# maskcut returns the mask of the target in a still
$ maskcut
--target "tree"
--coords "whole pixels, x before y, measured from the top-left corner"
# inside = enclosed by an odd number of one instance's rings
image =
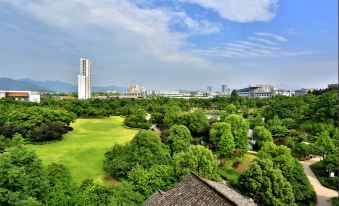
[[[194,171],[207,178],[212,178],[216,179],[218,177],[217,176],[216,172],[218,164],[216,157],[213,155],[212,151],[205,147],[200,145],[192,145],[189,149],[188,151],[184,151],[179,153],[176,153],[173,158],[173,162],[175,171],[178,177],[179,178],[180,178],[188,174],[189,172]]]
[[[191,132],[191,133],[196,134],[202,132],[204,128],[208,125],[208,120],[204,112],[199,110],[192,113],[188,113],[180,115],[179,118],[178,123],[186,126]]]
[[[136,165],[137,163],[145,168],[147,168],[153,165],[166,165],[170,160],[170,155],[169,151],[161,141],[159,134],[159,133],[151,131],[139,131],[135,136],[131,142],[131,149],[134,162],[135,162]]]
[[[248,141],[249,125],[248,123],[242,116],[234,114],[230,114],[232,115],[228,115],[224,120],[225,122],[230,124],[231,125],[231,129],[234,139],[235,145],[235,149],[241,152],[242,153],[244,153],[248,151]]]
[[[315,200],[315,194],[313,189],[307,177],[304,172],[303,167],[299,161],[292,157],[290,149],[283,145],[276,146],[273,142],[268,142],[264,144],[264,145],[258,153],[257,157],[261,159],[268,159],[272,160],[274,168],[279,169],[288,182],[292,185],[293,191],[294,196],[297,203],[304,203],[308,204],[310,202]]]
[[[46,198],[49,189],[48,184],[42,165],[41,160],[38,159],[36,154],[26,148],[19,145],[19,146],[12,147],[7,150],[0,157],[0,205],[24,205],[28,203],[28,202],[33,205],[41,205],[42,200]]]
[[[168,142],[169,142],[172,153],[172,154],[175,153],[183,151],[188,149],[191,143],[192,139],[189,129],[186,126],[182,125],[175,125],[171,127],[169,131]]]
[[[233,104],[229,104],[228,106],[227,104],[226,111],[228,114],[232,114],[236,113],[236,109],[237,109],[235,105]]]
[[[104,162],[104,170],[110,174],[114,177],[126,177],[129,171],[130,171],[137,165],[139,165],[146,169],[154,165],[165,165],[169,164],[171,160],[169,151],[167,147],[162,143],[159,135],[157,132],[149,131],[139,131],[130,143],[125,145],[116,145],[105,154],[106,158]]]
[[[31,130],[28,135],[33,142],[39,142],[57,140],[62,140],[62,135],[67,132],[63,125],[59,122],[47,122]]]
[[[173,106],[171,107],[170,107],[166,109],[165,110],[164,120],[163,121],[165,125],[169,128],[174,125],[177,124],[178,124],[178,118],[181,111],[181,108],[177,106]]]
[[[294,146],[292,151],[293,155],[294,156],[298,158],[299,160],[303,160],[307,159],[310,155],[311,153],[311,149],[310,145],[303,142],[301,142],[299,143]]]
[[[231,125],[225,122],[217,122],[213,124],[212,123],[212,127],[210,131],[209,137],[209,141],[216,145],[220,142],[221,137],[226,130],[231,130]]]
[[[231,102],[234,103],[238,102],[239,96],[237,91],[236,90],[232,90],[231,95]]]
[[[155,165],[149,168],[150,169],[145,169],[138,165],[128,174],[128,181],[135,187],[136,191],[143,195],[147,197],[154,193],[157,189],[166,190],[170,189],[174,184],[176,179],[175,180],[175,175],[173,167],[169,165]]]
[[[274,169],[273,162],[269,159],[261,159],[257,158],[252,161],[249,167],[245,173],[241,173],[239,177],[239,184],[242,190],[254,197],[257,202],[264,205],[272,205],[276,206],[281,205],[295,205],[294,202],[295,200],[291,185],[284,177],[279,169]]]
[[[265,124],[264,120],[263,122],[263,117],[259,114],[257,114],[255,118],[250,121],[250,126],[251,128],[255,128],[257,126],[264,126]]]
[[[219,150],[222,155],[228,155],[232,153],[233,152],[235,148],[234,139],[230,129],[227,130],[226,129],[221,137],[219,144]]]
[[[326,155],[334,153],[336,148],[335,147],[335,146],[327,131],[323,131],[318,137],[314,145],[314,150],[316,154],[321,155],[325,160],[326,156]]]
[[[134,113],[126,117],[124,121],[124,124],[130,127],[135,128],[149,129],[151,125],[152,124],[147,121],[149,120],[146,120],[146,111],[142,109],[137,109]]]
[[[270,131],[263,126],[256,126],[253,131],[253,137],[256,141],[256,144],[261,148],[264,144],[266,142],[273,142],[273,139]]]

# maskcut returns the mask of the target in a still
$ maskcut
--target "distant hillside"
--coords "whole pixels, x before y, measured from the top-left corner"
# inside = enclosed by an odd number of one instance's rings
[[[77,92],[77,86],[69,83],[58,80],[54,81],[47,80],[45,81],[39,81],[28,79],[24,79],[16,80],[8,78],[0,78],[0,90],[24,90],[45,91],[66,92]],[[104,91],[119,91],[119,92],[128,90],[126,89],[128,88],[111,85],[113,86],[93,86],[92,88],[92,92]]]
[[[23,81],[10,79],[11,78],[0,78],[0,90],[27,90],[40,91],[44,91],[49,90],[45,88],[37,85],[30,82]]]
[[[39,81],[28,79],[20,79],[20,81],[23,81],[35,84],[36,85],[43,88],[46,88],[51,91],[62,92],[77,92],[77,86],[73,85],[69,83],[63,82],[59,80],[53,81],[49,80],[43,81]]]

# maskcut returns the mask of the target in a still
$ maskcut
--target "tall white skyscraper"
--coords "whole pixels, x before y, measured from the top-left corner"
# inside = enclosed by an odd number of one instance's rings
[[[78,99],[87,99],[91,98],[91,81],[90,77],[91,63],[89,59],[80,58],[80,72],[78,76]]]

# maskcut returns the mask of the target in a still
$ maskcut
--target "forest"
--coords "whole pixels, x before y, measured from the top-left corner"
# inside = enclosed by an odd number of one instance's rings
[[[206,178],[217,181],[225,181],[230,185],[252,198],[261,205],[313,205],[316,200],[315,193],[299,161],[308,159],[315,156],[321,156],[322,160],[312,167],[324,186],[337,189],[338,181],[338,94],[336,90],[326,90],[312,92],[304,96],[277,96],[267,99],[239,97],[235,91],[228,97],[216,97],[212,99],[174,99],[168,98],[120,99],[57,100],[48,97],[37,103],[18,102],[10,98],[0,99],[0,205],[141,205],[144,200],[159,189],[166,191],[192,171]],[[133,139],[124,145],[116,144],[106,152],[103,167],[106,173],[120,182],[115,185],[102,185],[90,179],[85,180],[79,185],[75,184],[67,168],[63,165],[52,163],[45,167],[34,151],[25,148],[25,144],[47,144],[52,141],[62,141],[64,134],[73,130],[71,126],[78,118],[103,118],[111,116],[123,116],[125,126],[140,129]],[[249,150],[257,154],[241,173],[236,171],[239,161],[245,159]],[[330,172],[335,177],[329,177]]]

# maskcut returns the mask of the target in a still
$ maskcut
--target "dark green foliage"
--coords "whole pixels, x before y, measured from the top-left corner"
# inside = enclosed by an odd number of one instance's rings
[[[332,197],[331,200],[332,206],[339,206],[339,198],[337,197]]]
[[[0,135],[2,135],[7,138],[11,138],[17,133],[21,134],[25,134],[26,130],[21,126],[14,123],[7,123],[9,124],[5,124],[1,126],[0,127]]]
[[[105,154],[106,158],[104,165],[104,169],[110,174],[114,177],[127,177],[128,172],[132,170],[137,164],[147,169],[148,168],[154,165],[165,165],[169,163],[171,159],[169,151],[161,141],[158,133],[150,131],[140,131],[134,138],[131,142],[125,145],[116,145]]]
[[[237,103],[239,98],[238,92],[236,90],[232,90],[231,95],[231,102],[233,103]]]
[[[311,165],[310,167],[314,173],[317,177],[317,178],[323,186],[331,189],[338,190],[338,186],[339,182],[338,174],[337,173],[335,177],[329,177],[329,172],[325,170],[327,170],[327,165],[325,161],[321,161]]]
[[[200,111],[196,111],[192,113],[187,113],[180,115],[178,120],[177,124],[181,124],[186,126],[191,132],[193,134],[197,134],[203,131],[203,130],[208,124],[208,120],[204,112]]]
[[[311,146],[308,144],[302,142],[297,144],[293,147],[293,148],[292,152],[293,156],[297,157],[299,160],[303,160],[308,159],[312,152],[311,151]]]
[[[291,184],[285,179],[280,170],[273,167],[273,162],[269,159],[256,159],[252,161],[252,162],[246,172],[247,173],[242,173],[239,177],[239,184],[243,191],[245,191],[252,196],[253,196],[256,201],[264,205],[294,205],[295,198],[293,193]]]
[[[151,123],[146,120],[146,111],[142,109],[139,109],[132,114],[126,117],[124,121],[124,124],[130,127],[135,128],[149,129],[151,125]]]
[[[190,132],[186,126],[180,125],[175,125],[170,128],[169,133],[168,139],[167,139],[171,149],[173,155],[173,153],[175,153],[183,151],[188,149],[191,143],[192,139]]]
[[[67,132],[63,124],[58,122],[47,122],[31,130],[28,135],[31,140],[31,141],[36,142],[50,141],[57,140],[62,140],[62,135]]]
[[[128,172],[132,169],[134,164],[131,160],[132,156],[131,154],[132,152],[131,148],[129,144],[123,145],[116,144],[105,154],[106,160],[105,158],[104,165],[104,170],[114,177],[126,177]]]
[[[290,149],[285,146],[277,146],[273,143],[267,142],[258,153],[258,158],[263,159],[271,159],[275,168],[280,170],[283,175],[286,179],[292,186],[295,199],[296,203],[306,203],[314,200],[315,194],[312,187],[303,170],[303,168],[299,161],[292,157],[291,154]]]
[[[166,126],[168,128],[176,124],[180,124],[178,122],[179,115],[181,111],[181,108],[177,106],[173,106],[165,109],[164,119],[163,122]]]

